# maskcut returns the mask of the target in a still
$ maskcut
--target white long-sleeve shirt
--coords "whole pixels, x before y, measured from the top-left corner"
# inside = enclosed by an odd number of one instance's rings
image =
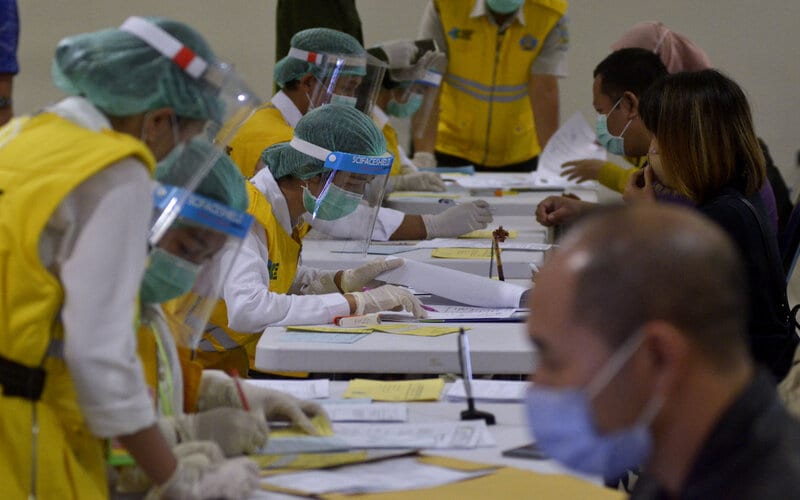
[[[390,237],[400,226],[405,216],[403,212],[384,207],[381,207],[378,212],[371,239],[378,241],[388,241]],[[294,129],[303,114],[284,92],[280,91],[272,97],[271,102],[280,112],[285,121]],[[333,221],[326,221],[316,220],[313,224],[314,229],[332,237],[342,239],[349,239],[353,237],[351,224],[345,218]]]
[[[105,437],[129,434],[147,427],[155,422],[155,411],[144,380],[141,364],[137,356],[134,323],[136,301],[147,255],[147,233],[151,218],[152,186],[148,171],[138,159],[129,157],[110,166],[86,180],[64,198],[48,222],[39,241],[40,260],[61,282],[65,295],[61,317],[64,329],[64,357],[74,384],[80,406],[89,428],[96,436]],[[72,97],[58,103],[48,110],[88,129],[97,130],[112,128],[106,117],[85,99]]]
[[[297,272],[289,294],[274,293],[269,290],[269,272],[267,264],[269,254],[264,227],[255,220],[238,253],[226,250],[214,264],[213,269],[218,273],[231,267],[222,287],[222,297],[226,303],[229,327],[237,331],[259,333],[269,326],[327,323],[337,316],[350,314],[349,304],[342,294],[336,293],[317,295],[296,295],[291,292],[296,293],[322,273],[331,273],[300,266]],[[282,227],[289,234],[293,233],[288,207],[285,199],[269,170],[265,168],[260,170],[250,181],[263,193],[272,206],[273,213]]]

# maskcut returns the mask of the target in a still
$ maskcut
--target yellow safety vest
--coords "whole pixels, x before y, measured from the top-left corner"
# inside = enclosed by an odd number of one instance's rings
[[[381,117],[373,111],[373,121],[377,127],[381,129],[385,139],[387,147],[387,152],[393,155],[393,161],[390,172],[390,176],[402,175],[402,166],[399,151],[399,142],[396,131],[390,123],[387,115],[384,122],[382,115]]]
[[[522,8],[525,21],[524,27],[516,20],[502,33],[484,16],[470,18],[473,2],[461,0],[435,0],[448,46],[448,69],[442,84],[436,151],[463,158],[480,165],[500,167],[529,160],[540,153],[528,90],[531,66],[541,50],[544,40],[566,12],[567,4],[566,0],[526,0]]]
[[[271,205],[265,196],[253,184],[247,183],[249,202],[248,211],[261,225],[265,230],[269,259],[265,264],[268,268],[270,277],[269,290],[274,293],[287,294],[294,280],[296,275],[302,245],[301,240],[309,230],[308,224],[299,224],[291,235],[287,233],[274,216]],[[235,367],[243,376],[247,373],[241,357],[241,352],[234,352],[240,347],[245,347],[249,360],[249,366],[254,366],[255,348],[261,332],[244,333],[236,331],[228,327],[228,316],[225,301],[219,300],[210,318],[209,325],[204,335],[201,346],[211,344],[216,352],[212,353],[208,350],[199,353],[199,358],[204,367],[228,370]]]
[[[38,401],[5,394],[0,397],[0,474],[3,498],[26,498],[34,492],[38,498],[78,499],[107,498],[108,492],[103,442],[87,429],[65,361],[57,351],[65,336],[59,315],[64,299],[64,291],[58,279],[45,268],[39,259],[39,240],[48,221],[63,199],[81,183],[108,166],[126,157],[135,156],[152,170],[156,161],[143,143],[129,136],[109,130],[98,132],[90,131],[51,113],[45,113],[20,121],[13,121],[0,131],[0,262],[0,356],[29,368],[42,368],[45,374],[44,389]],[[34,413],[38,427],[38,437],[33,438]]]
[[[281,113],[273,104],[269,103],[256,110],[240,128],[229,144],[228,149],[231,158],[240,169],[245,178],[251,178],[255,172],[255,168],[261,159],[261,155],[266,148],[274,144],[290,141],[293,136],[293,128],[286,122]]]

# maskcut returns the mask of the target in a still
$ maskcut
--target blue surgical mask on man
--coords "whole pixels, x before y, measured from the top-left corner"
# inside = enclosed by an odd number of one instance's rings
[[[178,257],[156,246],[150,253],[149,262],[140,287],[140,300],[144,303],[156,304],[165,302],[171,299],[178,297],[191,290],[200,270],[200,266]]]
[[[358,206],[363,197],[361,194],[354,193],[340,188],[334,184],[330,184],[323,198],[320,200],[313,195],[307,187],[303,186],[303,205],[307,212],[314,215],[317,219],[328,221],[340,219],[352,213]]]
[[[525,0],[486,0],[486,3],[489,9],[499,14],[510,14],[514,12],[521,7]]]
[[[584,388],[548,388],[533,384],[526,397],[526,408],[529,426],[538,446],[549,456],[573,469],[584,473],[601,475],[607,479],[618,479],[629,469],[639,466],[649,457],[652,449],[652,436],[648,427],[662,406],[661,396],[654,396],[645,406],[636,422],[630,427],[601,434],[594,422],[591,401],[613,379],[641,345],[643,338],[642,334],[637,334],[630,338],[613,354],[590,382]]]
[[[401,103],[392,98],[387,105],[387,113],[392,116],[403,118],[411,117],[421,106],[423,102],[423,96],[416,93],[411,93],[405,103]]]
[[[621,102],[621,97],[614,105],[608,113],[604,115],[598,115],[596,123],[597,142],[609,152],[616,155],[624,155],[624,140],[623,136],[632,122],[632,120],[628,121],[619,136],[615,136],[609,131],[607,123],[607,118],[617,107]]]

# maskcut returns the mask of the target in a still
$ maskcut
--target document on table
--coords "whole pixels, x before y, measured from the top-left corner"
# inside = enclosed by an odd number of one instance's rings
[[[433,238],[435,239],[420,241],[415,248],[489,248],[493,245],[491,240],[485,240],[477,239],[468,241],[458,238]],[[515,242],[508,241],[499,243],[501,250],[534,251],[546,251],[553,247],[551,244],[530,242]]]
[[[318,343],[341,344],[352,344],[365,337],[367,333],[339,333],[307,332],[288,332],[278,337],[278,342],[299,342]]]
[[[485,307],[516,308],[521,305],[524,293],[529,289],[522,286],[510,283],[492,280],[487,278],[435,265],[409,260],[404,260],[404,264],[397,268],[380,274],[377,278],[388,283],[406,286],[419,290],[424,290],[432,294],[467,305]]]
[[[454,259],[487,260],[491,257],[491,249],[487,248],[435,248],[431,250],[431,258]]]
[[[465,321],[475,321],[510,320],[520,312],[526,311],[518,308],[489,308],[469,306],[459,306],[437,305],[435,307],[436,311],[428,311],[428,318],[418,321],[425,322],[439,322],[450,321],[454,322]],[[413,320],[413,316],[409,313],[403,312],[395,313],[381,313],[380,316],[383,321],[408,321]]]
[[[429,337],[434,337],[454,333],[458,333],[460,329],[458,327],[440,326],[420,325],[419,323],[409,324],[404,324],[395,323],[391,324],[383,324],[374,326],[374,331],[378,332],[402,335],[407,335]]]
[[[443,379],[424,379],[404,381],[379,381],[364,379],[351,379],[343,398],[359,398],[368,397],[376,401],[434,401],[438,400],[444,385]]]
[[[321,470],[275,475],[262,479],[262,484],[274,486],[311,495],[320,495],[333,492],[348,494],[367,493],[428,488],[481,476],[491,473],[496,469],[490,466],[483,470],[465,471],[422,463],[414,457],[409,457],[341,467],[334,470]]]
[[[534,187],[534,181],[530,174],[524,174],[505,174],[499,175],[485,174],[462,178],[457,179],[456,182],[461,186],[468,189],[508,189]]]
[[[475,238],[482,239],[491,239],[493,236],[493,230],[475,230],[468,233],[462,235],[457,238],[462,239],[471,239]],[[508,239],[514,239],[518,237],[518,230],[508,230],[509,234]]]
[[[344,441],[354,448],[409,448],[442,449],[468,449],[494,446],[495,442],[483,420],[411,423],[334,423],[333,428],[335,437]]]
[[[324,404],[323,406],[331,422],[406,422],[408,419],[408,406],[404,403],[364,403],[360,404]]]
[[[489,402],[520,402],[524,400],[527,391],[530,385],[528,381],[513,381],[493,380],[473,379],[471,382],[473,397],[477,400]],[[449,401],[462,401],[466,400],[466,394],[463,381],[460,379],[451,385],[447,392],[446,396]]]
[[[557,186],[589,186],[594,185],[595,181],[590,181],[579,183],[572,182],[561,176],[562,166],[565,162],[583,159],[594,159],[607,160],[606,151],[596,143],[596,133],[588,124],[580,112],[575,112],[551,137],[539,157],[537,170],[530,174],[536,185]]]
[[[248,385],[276,390],[290,394],[301,399],[320,399],[330,397],[330,381],[326,379],[292,380],[274,380],[252,379],[244,382]]]

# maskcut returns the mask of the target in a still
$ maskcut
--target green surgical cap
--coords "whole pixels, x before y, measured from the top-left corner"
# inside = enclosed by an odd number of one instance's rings
[[[236,166],[227,154],[222,153],[206,140],[195,138],[183,147],[175,148],[172,153],[159,163],[155,172],[155,179],[164,184],[181,186],[189,179],[198,166],[212,157],[218,156],[214,165],[196,188],[195,193],[217,201],[239,211],[245,211],[248,206],[248,197],[245,185],[246,181]]]
[[[385,139],[382,133],[368,116],[350,106],[339,104],[329,104],[310,111],[300,119],[294,131],[295,137],[329,150],[363,155],[378,156],[385,154],[387,149]],[[325,172],[323,161],[295,150],[286,142],[271,146],[263,152],[262,159],[276,180],[288,176],[306,180]]]
[[[178,116],[192,119],[221,121],[223,105],[217,96],[217,90],[201,80],[193,78],[170,59],[162,55],[141,39],[131,33],[114,28],[64,38],[57,46],[51,71],[54,84],[67,94],[83,96],[104,112],[113,116],[129,116],[164,107],[173,108]],[[181,42],[209,63],[214,63],[216,58],[202,36],[185,24],[161,18],[147,18]]]
[[[359,42],[353,37],[346,33],[327,28],[312,28],[296,33],[291,40],[291,47],[310,52],[354,56],[364,56],[366,52]],[[324,71],[323,67],[288,55],[276,63],[273,76],[276,83],[282,88],[288,83],[299,79],[305,75],[311,73],[319,80],[324,80],[327,76]],[[346,68],[341,74],[363,76],[366,72],[364,67],[351,67],[351,69]]]

